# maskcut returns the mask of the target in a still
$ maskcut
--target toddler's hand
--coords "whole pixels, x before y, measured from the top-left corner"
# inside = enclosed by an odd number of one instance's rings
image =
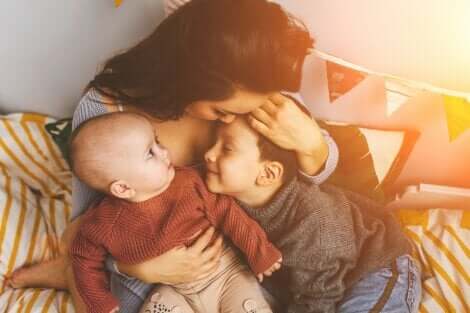
[[[257,275],[257,278],[261,284],[262,280],[263,281],[264,276],[271,276],[273,272],[274,272],[280,269],[282,261],[282,258],[281,258],[277,261],[269,268],[264,272]]]

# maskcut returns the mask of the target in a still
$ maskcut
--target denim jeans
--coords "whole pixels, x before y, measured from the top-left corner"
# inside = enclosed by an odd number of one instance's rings
[[[360,313],[364,312],[391,313],[417,313],[421,298],[421,272],[415,260],[410,255],[404,255],[397,258],[391,266],[383,268],[375,272],[369,274],[347,290],[343,299],[337,309],[337,313]]]

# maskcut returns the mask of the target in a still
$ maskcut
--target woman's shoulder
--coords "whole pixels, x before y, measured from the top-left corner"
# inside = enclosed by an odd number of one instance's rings
[[[86,92],[82,97],[79,102],[79,103],[74,112],[72,122],[72,129],[74,129],[84,122],[89,119],[109,112],[105,98],[94,88],[89,88]]]

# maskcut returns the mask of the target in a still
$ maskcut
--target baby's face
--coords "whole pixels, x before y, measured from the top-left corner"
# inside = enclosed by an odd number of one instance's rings
[[[150,122],[140,121],[140,123],[134,123],[126,129],[125,135],[121,136],[117,141],[122,148],[119,158],[123,164],[116,164],[114,165],[120,167],[119,172],[123,175],[119,178],[125,179],[138,194],[145,195],[149,195],[166,189],[173,179],[175,174],[168,151],[158,143],[154,129]]]
[[[260,154],[258,146],[258,135],[247,124],[243,118],[237,118],[233,123],[221,125],[218,129],[216,143],[206,152],[205,158],[207,169],[206,183],[210,191],[217,193],[221,193],[230,195],[236,197],[255,187],[256,181],[261,169]]]

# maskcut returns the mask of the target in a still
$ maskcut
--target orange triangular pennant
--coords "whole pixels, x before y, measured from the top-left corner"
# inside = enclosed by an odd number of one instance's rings
[[[326,63],[327,69],[327,73],[329,93],[330,102],[332,102],[341,96],[348,92],[358,84],[365,78],[365,74],[350,68],[337,64],[333,62],[327,61]]]

